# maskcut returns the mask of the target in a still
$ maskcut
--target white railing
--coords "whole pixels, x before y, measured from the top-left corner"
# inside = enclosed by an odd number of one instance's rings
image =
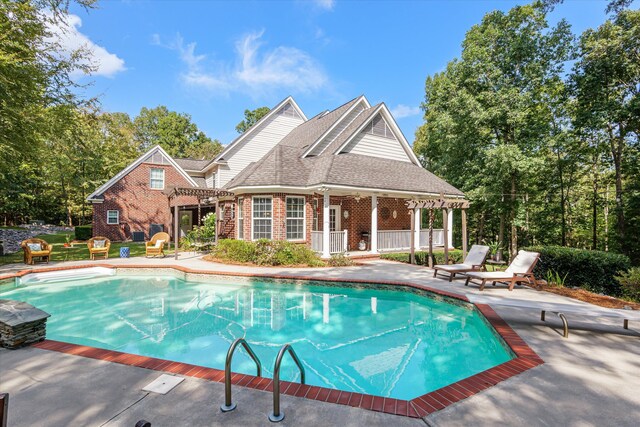
[[[378,250],[394,250],[409,249],[411,240],[411,230],[385,230],[383,231],[378,231],[377,235],[378,237]]]
[[[342,231],[334,231],[330,232],[329,247],[331,254],[345,252],[347,251],[347,244],[348,240],[347,233],[347,229]],[[311,246],[312,250],[322,253],[323,249],[323,231],[311,231]]]
[[[444,229],[433,229],[433,246],[444,246]],[[420,247],[428,248],[429,242],[429,230],[420,230]]]

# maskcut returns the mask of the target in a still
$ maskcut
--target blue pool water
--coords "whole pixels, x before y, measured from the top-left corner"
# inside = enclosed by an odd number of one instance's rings
[[[171,277],[112,276],[105,278],[25,285],[0,285],[0,298],[25,301],[52,314],[47,327],[47,338],[55,340],[223,369],[227,349],[234,338],[245,337],[263,362],[264,376],[271,377],[276,354],[283,343],[291,343],[305,366],[308,384],[387,397],[410,399],[510,360],[513,356],[478,312],[469,305],[435,298],[427,294],[382,287],[353,287],[315,282],[305,284],[255,279],[211,277],[199,282],[187,282]],[[255,366],[242,349],[235,354],[232,367],[234,371],[255,375]],[[282,379],[300,381],[294,365],[287,357],[283,364]]]

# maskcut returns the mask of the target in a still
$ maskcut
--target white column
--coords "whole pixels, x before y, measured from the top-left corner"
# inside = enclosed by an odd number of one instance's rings
[[[453,247],[453,209],[449,209],[448,214],[448,241],[449,247]]]
[[[323,243],[322,258],[330,258],[330,203],[330,199],[329,192],[325,190],[324,194],[323,205],[323,230],[322,241]]]
[[[377,222],[378,218],[377,209],[377,195],[373,194],[371,198],[371,233],[370,237],[371,245],[370,243],[371,249],[371,253],[378,253],[377,243],[377,238],[378,226]]]
[[[414,247],[417,250],[421,249],[420,248],[420,237],[421,217],[421,209],[419,208],[414,208]]]

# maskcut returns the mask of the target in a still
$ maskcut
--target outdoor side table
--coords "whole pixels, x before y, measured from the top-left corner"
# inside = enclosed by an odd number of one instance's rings
[[[128,247],[121,247],[120,250],[120,258],[129,258],[130,256],[130,248]]]

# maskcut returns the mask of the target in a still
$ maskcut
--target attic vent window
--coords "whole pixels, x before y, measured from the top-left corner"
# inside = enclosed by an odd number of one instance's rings
[[[379,136],[392,139],[395,139],[395,137],[391,130],[381,115],[378,115],[364,128],[363,133]]]
[[[277,112],[278,115],[282,115],[288,117],[296,118],[301,119],[301,117],[300,116],[292,105],[288,103]]]

